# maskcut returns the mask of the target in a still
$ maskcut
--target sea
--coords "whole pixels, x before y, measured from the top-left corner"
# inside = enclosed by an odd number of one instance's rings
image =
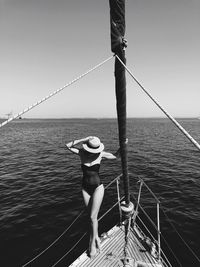
[[[69,266],[74,259],[87,248],[87,240],[82,239],[78,247],[68,253],[87,229],[88,221],[81,193],[81,181],[82,177],[79,157],[67,150],[65,144],[72,140],[90,136],[98,136],[105,145],[105,150],[114,153],[119,147],[117,119],[17,119],[0,129],[0,267],[7,267],[23,266],[29,262],[28,266],[48,267],[53,266]],[[194,267],[200,267],[200,152],[167,118],[127,118],[128,151],[128,170],[130,174],[130,192],[134,202],[138,195],[138,178],[142,178],[160,202],[161,247],[166,253],[173,266]],[[100,170],[102,182],[106,186],[121,173],[121,160],[107,160],[103,159]],[[196,141],[200,143],[200,120],[186,118],[177,120]],[[114,184],[106,190],[99,217],[117,201],[116,189]],[[100,234],[107,230],[118,221],[118,211],[115,207],[99,224]],[[156,203],[148,194],[146,189],[142,189],[141,199],[148,214],[153,216],[156,222]],[[123,181],[120,191],[123,195]],[[36,256],[45,250],[41,257]]]

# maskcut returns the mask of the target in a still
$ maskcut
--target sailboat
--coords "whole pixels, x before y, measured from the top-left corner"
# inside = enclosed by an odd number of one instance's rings
[[[81,266],[101,266],[108,267],[106,266],[147,267],[168,267],[172,266],[170,262],[161,247],[161,239],[160,218],[159,214],[160,206],[160,202],[148,186],[142,179],[138,178],[139,185],[139,190],[134,198],[130,196],[130,189],[129,178],[131,175],[128,171],[128,154],[126,140],[127,136],[126,129],[126,72],[128,72],[140,87],[167,116],[191,142],[196,147],[200,150],[200,145],[187,133],[183,127],[162,108],[148,93],[135,78],[126,66],[125,50],[127,45],[125,38],[125,0],[109,0],[110,8],[111,47],[111,51],[115,54],[68,84],[27,108],[15,116],[2,123],[0,127],[2,127],[16,118],[20,118],[22,115],[61,91],[114,57],[115,59],[115,81],[118,125],[119,139],[121,158],[122,173],[109,184],[116,183],[118,198],[115,206],[119,206],[119,222],[107,232],[101,236],[101,252],[91,259],[88,255],[86,251],[78,257],[75,261],[71,263],[70,267]],[[154,199],[156,207],[156,225],[149,217],[149,220],[152,224],[156,233],[156,238],[146,226],[146,222],[139,216],[142,209],[140,203],[143,186],[147,189]],[[120,181],[123,181],[124,196],[120,197],[120,188],[119,190]],[[52,266],[56,266],[64,258],[68,256],[68,251],[63,257]],[[22,265],[30,267],[35,258]],[[39,257],[43,252],[36,256]],[[51,245],[52,247],[57,240]]]

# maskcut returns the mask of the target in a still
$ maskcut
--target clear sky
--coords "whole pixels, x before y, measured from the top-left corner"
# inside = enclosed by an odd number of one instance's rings
[[[110,47],[109,5],[107,0],[0,0],[0,117],[5,117],[5,114],[10,112],[17,113],[54,91],[60,88],[90,68],[112,55]],[[171,115],[181,117],[196,117],[200,115],[200,0],[126,0],[126,37],[128,41],[128,47],[126,51],[127,65],[141,83],[160,103]],[[24,117],[58,118],[79,117],[116,117],[114,90],[113,59],[101,68],[29,112]],[[163,115],[127,74],[127,112],[129,117],[149,117]]]

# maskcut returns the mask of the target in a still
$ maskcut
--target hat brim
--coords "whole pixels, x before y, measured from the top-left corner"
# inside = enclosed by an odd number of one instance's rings
[[[82,144],[84,150],[91,153],[99,153],[103,151],[104,149],[104,144],[102,143],[101,142],[98,148],[91,148],[86,145],[88,144]]]

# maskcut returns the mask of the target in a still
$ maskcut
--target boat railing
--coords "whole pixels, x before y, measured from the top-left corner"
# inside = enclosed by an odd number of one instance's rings
[[[56,239],[47,247],[33,258],[21,266],[23,267],[30,266],[31,263],[38,259],[51,248],[59,242],[61,238],[69,232],[72,227],[76,222],[83,214],[85,211],[84,209],[83,211],[78,214],[78,215],[72,222]],[[105,212],[104,212],[102,216],[98,218],[99,223],[111,210],[113,210],[118,204],[119,208],[119,213],[121,214],[120,203],[124,199],[124,195],[123,197],[120,197],[119,192],[119,182],[122,176],[123,175],[119,175],[108,184],[105,186],[105,190],[106,189],[115,183],[116,183],[117,191],[117,195],[118,197],[117,202],[116,202]],[[66,256],[78,246],[81,241],[86,236],[87,232],[84,232],[77,242],[72,246],[70,250],[69,250],[54,264],[51,266],[53,267],[55,266],[65,258],[66,258]],[[120,214],[120,219],[121,217],[121,215]]]
[[[158,260],[162,261],[162,259],[165,259],[165,262],[168,262],[167,266],[171,266],[163,252],[161,249],[160,241],[160,237],[161,233],[160,230],[159,207],[160,202],[159,200],[148,186],[144,181],[144,180],[138,177],[140,183],[139,192],[137,198],[131,194],[133,198],[136,205],[132,218],[134,218],[133,223],[135,225],[137,219],[142,226],[139,226],[137,222],[138,236],[144,241],[147,235],[144,232],[145,230],[142,230],[141,227],[147,231],[153,243],[157,243],[158,251],[156,256]],[[148,190],[155,200],[157,207],[157,226],[153,221],[142,206],[140,202],[141,195],[143,186],[145,186]],[[117,201],[106,211],[103,214],[98,220],[99,222],[110,212],[117,206],[119,207],[120,225],[122,221],[121,203],[124,199],[124,196],[120,197],[120,190],[119,185],[123,175],[121,174],[114,179],[107,185],[105,186],[105,190],[115,183],[116,183],[117,193]],[[32,259],[23,265],[23,267],[28,266],[34,261],[48,251],[52,247],[65,235],[66,235],[71,228],[81,216],[84,212],[83,210],[73,221],[62,234],[58,237],[45,249]],[[139,208],[146,216],[157,232],[157,241],[151,233],[148,228],[144,223],[144,222],[140,217],[140,212],[137,212]],[[87,234],[85,231],[79,239],[71,248],[71,249],[66,252],[52,267],[57,265],[59,263],[65,258],[76,248],[86,235]],[[162,252],[162,257],[160,256]],[[154,256],[156,255],[151,255]]]
[[[137,223],[137,228],[139,231],[139,236],[141,237],[141,241],[146,242],[150,249],[149,250],[150,254],[154,257],[160,262],[164,262],[168,264],[165,266],[172,266],[169,261],[165,254],[161,248],[161,240],[160,217],[160,201],[154,193],[146,183],[141,177],[137,177],[138,182],[140,183],[137,198],[132,193],[131,195],[133,198],[136,206],[132,215],[133,224],[135,224],[137,219],[138,219],[145,230],[147,234],[144,233],[141,229]],[[143,206],[140,201],[142,192],[142,187],[145,187],[148,191],[152,197],[155,203],[156,207],[156,224],[153,220],[148,214]],[[123,175],[121,174],[111,181],[105,188],[105,189],[109,187],[116,182],[117,191],[117,195],[118,201],[108,210],[99,218],[99,221],[104,217],[117,205],[119,206],[119,210],[120,224],[122,223],[122,216],[121,203],[124,199],[125,198],[120,196],[120,188],[119,190],[120,181],[123,177]],[[148,226],[144,223],[144,220],[140,217],[140,213],[138,212],[139,208],[143,213],[155,230],[157,234],[157,237],[151,233]],[[133,174],[129,173],[129,177]],[[155,244],[157,245],[157,250],[155,245]],[[148,233],[148,238],[147,236]]]
[[[138,180],[140,184],[137,199],[132,193],[131,195],[135,201],[136,203],[135,214],[133,223],[135,224],[137,220],[138,220],[141,227],[139,227],[138,222],[137,225],[138,235],[142,242],[146,244],[149,249],[150,253],[152,256],[157,258],[159,262],[163,261],[167,262],[167,266],[171,266],[170,262],[169,261],[164,253],[161,248],[161,239],[160,218],[160,201],[149,187],[141,177],[137,177]],[[155,202],[156,208],[156,224],[153,220],[148,214],[145,210],[145,209],[141,203],[142,187],[145,187],[148,191],[152,197]],[[139,212],[137,211],[140,209],[144,215],[148,220],[148,221],[153,227],[157,234],[157,238],[150,230],[150,227],[147,226],[147,221],[146,219],[144,224],[144,220],[141,217]],[[145,230],[142,231],[141,226]],[[147,234],[143,233],[145,231]],[[156,250],[156,246],[157,244],[157,248]],[[147,236],[148,233],[148,238]]]

